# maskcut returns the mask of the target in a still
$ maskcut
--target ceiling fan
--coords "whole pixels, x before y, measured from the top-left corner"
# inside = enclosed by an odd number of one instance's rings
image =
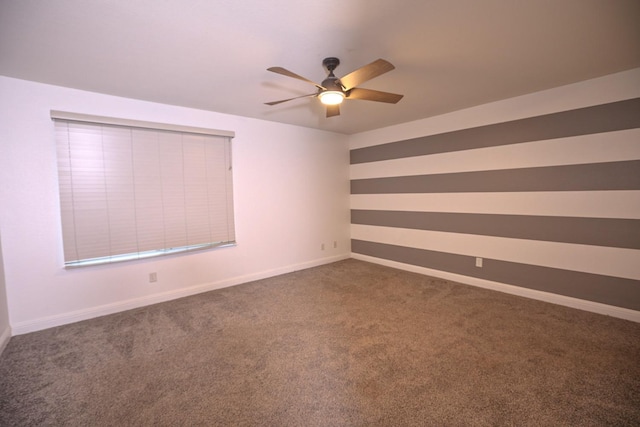
[[[328,77],[319,84],[281,67],[271,67],[266,70],[301,80],[316,86],[317,92],[292,98],[264,103],[268,105],[274,105],[296,99],[308,97],[318,97],[322,103],[326,105],[326,117],[336,116],[340,114],[340,104],[346,99],[355,99],[389,103],[395,104],[402,99],[403,95],[355,87],[361,84],[394,69],[394,65],[383,59],[379,59],[352,72],[341,78],[335,76],[334,71],[340,63],[339,58],[329,57],[323,60],[322,64],[329,72]]]

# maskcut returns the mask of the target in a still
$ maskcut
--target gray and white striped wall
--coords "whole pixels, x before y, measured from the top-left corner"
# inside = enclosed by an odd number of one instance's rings
[[[425,120],[353,136],[351,147],[351,242],[353,257],[621,317],[640,321],[640,92],[640,69]]]

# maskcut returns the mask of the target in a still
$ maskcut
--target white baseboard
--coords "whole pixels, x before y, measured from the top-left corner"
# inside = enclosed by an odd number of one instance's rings
[[[8,325],[4,330],[0,332],[0,356],[6,347],[12,335],[11,330],[11,329]]]
[[[605,315],[632,321],[640,323],[640,311],[633,310],[575,298],[506,284],[502,283],[455,274],[378,258],[364,255],[352,253],[352,258],[391,267],[465,284],[538,300]]]
[[[232,286],[318,266],[350,258],[350,254],[343,255],[328,257],[297,264],[226,279],[161,293],[154,294],[139,298],[127,300],[56,315],[13,324],[11,330],[14,336],[72,323],[145,306],[172,300],[213,290]]]
[[[597,313],[640,323],[640,312],[633,310],[520,287],[471,277],[454,274],[358,254],[346,254],[337,256],[329,257],[250,274],[161,293],[154,294],[139,298],[99,306],[13,324],[7,330],[0,332],[0,354],[7,344],[11,336],[24,334],[132,309],[172,300],[213,290],[232,286],[318,266],[346,259],[352,258],[453,281],[461,283],[566,306],[591,312]]]

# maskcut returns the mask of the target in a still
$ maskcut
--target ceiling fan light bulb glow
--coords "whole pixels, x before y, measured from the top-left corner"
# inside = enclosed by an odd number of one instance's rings
[[[319,97],[322,104],[329,105],[337,105],[342,103],[345,97],[344,93],[337,91],[325,91],[321,93],[320,92]]]

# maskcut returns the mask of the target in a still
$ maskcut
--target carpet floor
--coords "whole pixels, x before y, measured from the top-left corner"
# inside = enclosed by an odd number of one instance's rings
[[[217,426],[608,426],[640,426],[640,324],[442,280],[351,259],[327,265],[33,333],[12,337],[0,358],[0,426]]]

